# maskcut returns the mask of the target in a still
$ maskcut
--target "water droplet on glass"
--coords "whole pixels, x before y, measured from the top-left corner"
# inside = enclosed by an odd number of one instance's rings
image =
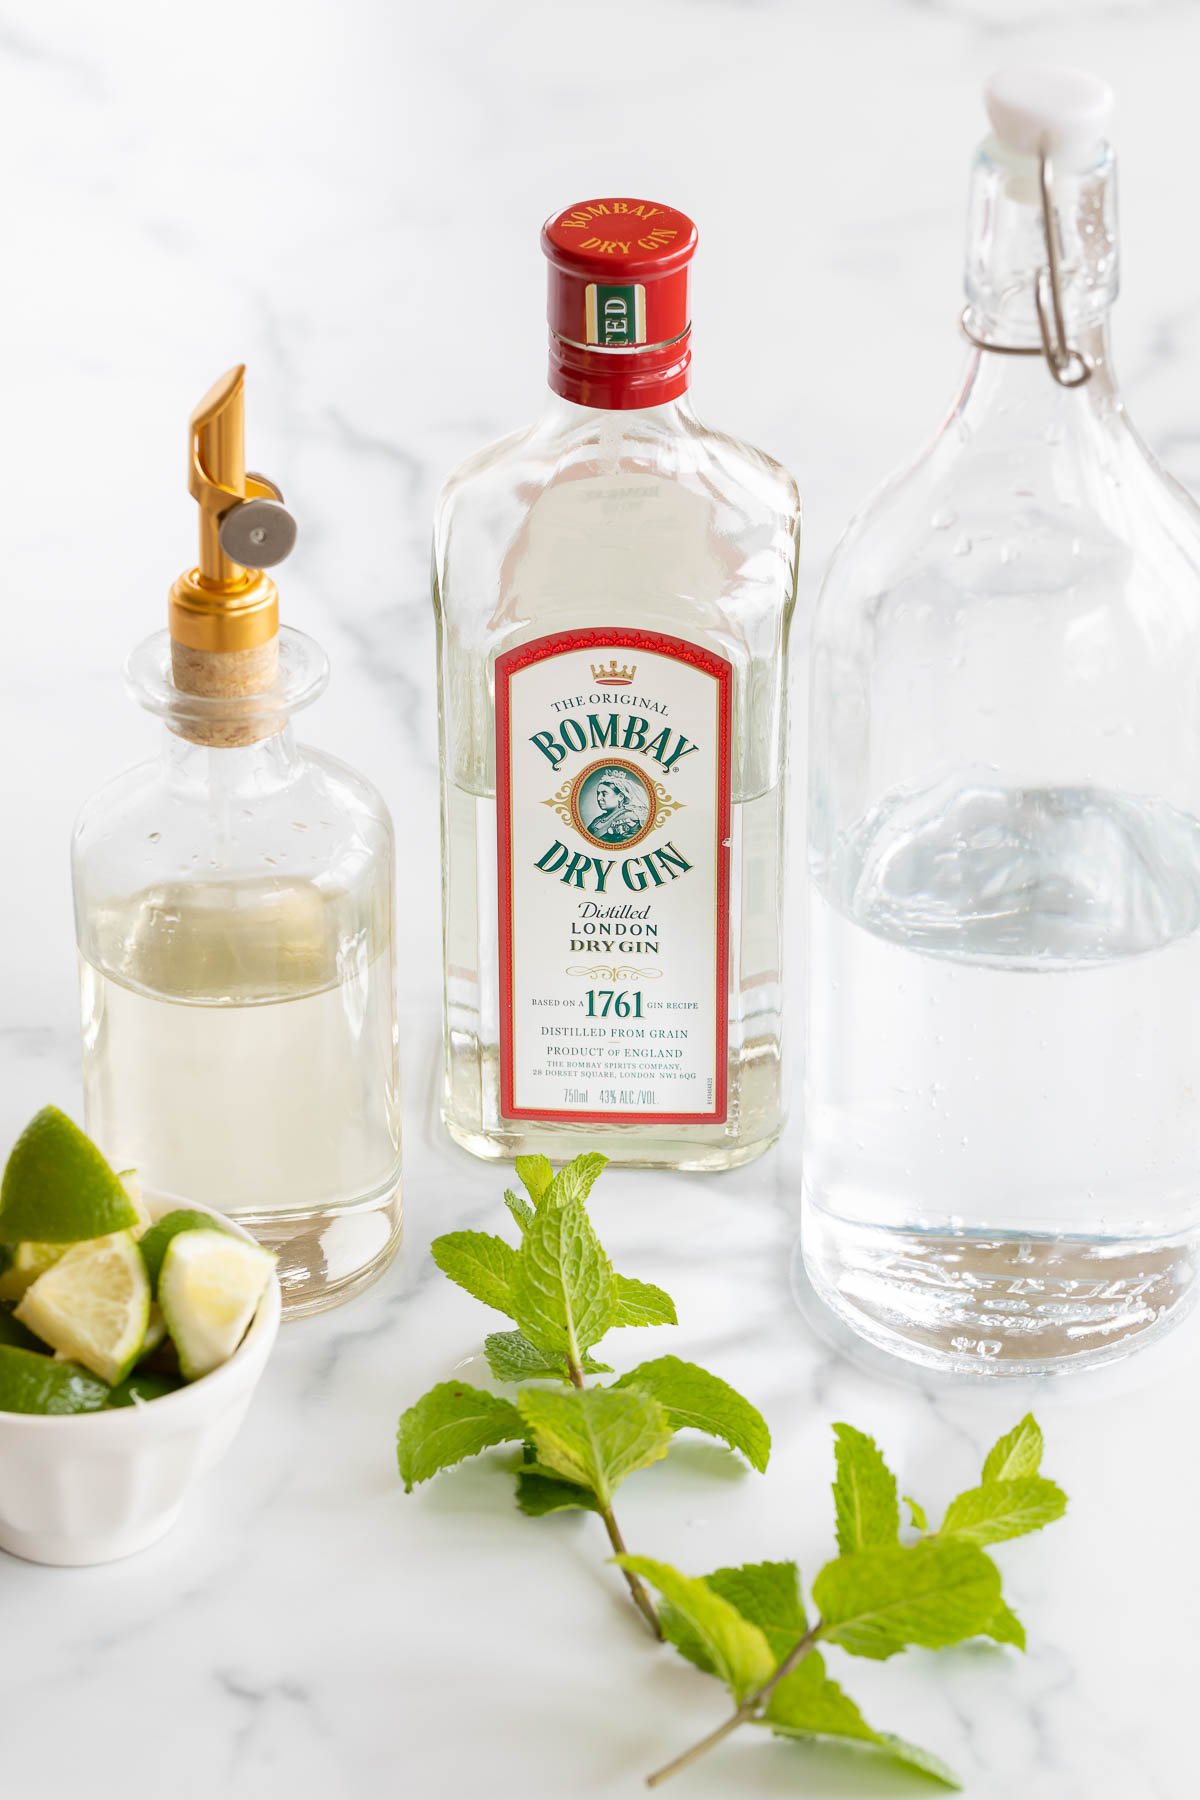
[[[971,538],[965,536],[958,539],[953,546],[953,554],[957,557],[965,557],[970,555],[973,547]]]

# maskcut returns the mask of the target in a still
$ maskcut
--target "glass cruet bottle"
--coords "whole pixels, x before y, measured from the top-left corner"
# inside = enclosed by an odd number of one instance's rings
[[[788,628],[794,600],[800,502],[793,478],[768,456],[703,424],[690,407],[692,220],[661,203],[613,197],[570,206],[547,223],[541,242],[549,263],[550,393],[534,424],[472,457],[446,481],[433,529],[443,792],[446,1127],[457,1142],[486,1159],[536,1152],[558,1161],[595,1146],[618,1164],[722,1170],[760,1155],[778,1136],[786,1109],[782,1059],[782,854]]]
[[[277,1253],[286,1307],[293,1316],[338,1304],[384,1270],[397,1248],[400,1228],[400,1138],[394,986],[392,825],[380,795],[355,771],[294,741],[290,717],[319,696],[328,677],[325,656],[310,639],[279,625],[276,584],[249,560],[273,564],[289,551],[295,529],[272,484],[244,471],[242,369],[237,367],[214,386],[191,419],[190,487],[200,506],[200,561],[170,591],[169,626],[136,649],[125,671],[133,696],[165,722],[161,756],[118,777],[90,800],[74,828],[73,877],[82,995],[86,1127],[116,1167],[136,1166],[148,1197],[160,1208],[198,1202],[234,1216]]]
[[[1200,512],[1157,464],[1128,421],[1112,373],[1107,322],[1117,283],[1113,157],[1104,141],[1111,100],[1106,84],[1079,72],[1033,69],[997,75],[986,92],[992,130],[973,167],[966,274],[968,361],[961,394],[931,446],[864,506],[841,542],[820,596],[813,648],[810,795],[810,979],[801,1251],[812,1287],[865,1337],[916,1362],[949,1369],[1024,1372],[1102,1361],[1153,1337],[1194,1299],[1200,1206],[1200,580]]]

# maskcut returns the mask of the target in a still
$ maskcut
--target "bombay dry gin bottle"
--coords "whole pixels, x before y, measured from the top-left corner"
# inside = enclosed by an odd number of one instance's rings
[[[318,1310],[348,1297],[382,1271],[396,1250],[400,1226],[400,1149],[393,963],[393,832],[385,806],[373,787],[339,761],[295,743],[290,719],[326,685],[327,661],[312,640],[279,624],[276,584],[263,572],[289,551],[296,530],[273,483],[244,469],[242,368],[216,383],[190,420],[189,486],[199,506],[200,559],[170,590],[169,628],[141,644],[126,669],[133,695],[165,723],[160,756],[119,777],[90,800],[75,827],[73,873],[82,987],[84,1079],[87,1129],[117,1166],[135,1166],[148,1194],[162,1205],[202,1202],[237,1217],[278,1254],[286,1306],[292,1314]]]
[[[619,1163],[700,1169],[725,1169],[763,1152],[781,1129],[781,906],[787,635],[794,595],[799,507],[795,482],[767,456],[702,424],[690,406],[692,221],[667,205],[610,197],[576,204],[547,222],[541,242],[549,263],[550,396],[534,424],[472,458],[448,480],[437,508],[434,554],[442,729],[446,1068],[444,1118],[455,1140],[485,1158],[537,1151],[561,1160],[592,1144]]]
[[[954,1369],[1025,1371],[1104,1360],[1154,1337],[1194,1298],[1200,1207],[1200,513],[1135,435],[1115,384],[1107,331],[1118,276],[1109,89],[1088,74],[1034,68],[997,75],[986,92],[992,131],[973,165],[966,266],[968,360],[961,392],[935,440],[850,525],[825,582],[815,627],[811,753],[811,975],[802,1245],[815,1288],[865,1336],[916,1361]]]

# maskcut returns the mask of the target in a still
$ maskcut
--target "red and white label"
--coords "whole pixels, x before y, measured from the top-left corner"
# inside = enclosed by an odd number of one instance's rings
[[[629,1123],[717,1124],[726,1118],[727,1096],[731,794],[730,744],[731,664],[707,649],[658,632],[600,628],[541,636],[499,656],[496,666],[501,1111],[506,1117]]]

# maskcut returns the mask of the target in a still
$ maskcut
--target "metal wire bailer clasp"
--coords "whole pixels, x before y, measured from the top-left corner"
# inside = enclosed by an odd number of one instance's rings
[[[969,308],[964,310],[960,321],[963,332],[971,343],[982,350],[1011,355],[1043,355],[1054,379],[1061,387],[1074,388],[1084,385],[1095,371],[1086,355],[1068,341],[1061,285],[1061,232],[1057,209],[1054,203],[1052,167],[1049,151],[1044,149],[1039,153],[1039,187],[1047,261],[1035,277],[1034,296],[1041,340],[1041,345],[1019,345],[1003,344],[983,338],[974,331],[969,320]]]

